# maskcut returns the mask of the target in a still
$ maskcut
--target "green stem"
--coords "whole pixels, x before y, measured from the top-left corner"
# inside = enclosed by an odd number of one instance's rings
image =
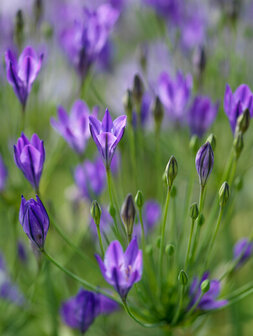
[[[190,236],[189,238],[187,251],[185,263],[184,268],[187,272],[187,269],[190,257],[190,252],[192,240],[194,228],[195,221],[196,220],[192,219],[191,227]]]
[[[181,285],[180,288],[181,286],[179,297],[179,302],[177,306],[177,309],[172,321],[172,325],[175,325],[177,323],[180,313],[182,306],[183,300],[184,290],[185,286]]]
[[[110,168],[106,167],[107,180],[108,188],[109,195],[110,201],[111,206],[113,206],[115,210],[113,199],[112,188],[112,184]],[[116,219],[116,214],[113,216],[112,216],[114,223],[114,224],[116,231],[117,236],[119,236],[119,230],[118,225]]]
[[[97,232],[99,240],[99,243],[102,255],[102,258],[104,258],[104,251],[102,239],[99,225],[97,225]]]
[[[203,291],[201,294],[194,304],[188,312],[186,313],[185,318],[189,317],[192,313],[197,307],[201,300],[204,294]]]
[[[139,214],[139,218],[141,225],[142,237],[143,249],[144,251],[145,245],[145,235],[144,226],[142,213],[142,209],[140,206],[138,209]]]

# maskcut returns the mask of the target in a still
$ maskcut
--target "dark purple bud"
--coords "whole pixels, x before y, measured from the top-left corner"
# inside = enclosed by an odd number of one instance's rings
[[[212,170],[214,161],[214,156],[212,148],[209,142],[207,142],[201,147],[197,153],[195,161],[196,168],[199,176],[199,182],[202,187],[206,186],[207,180]]]
[[[155,124],[156,131],[159,132],[159,130],[160,130],[164,115],[164,111],[163,106],[159,97],[157,96],[155,100],[154,108],[153,109],[153,113]]]
[[[144,92],[144,86],[143,82],[141,78],[138,74],[135,74],[134,79],[133,88],[132,92],[134,101],[137,106],[141,106],[139,105],[141,104]]]
[[[125,226],[129,241],[131,241],[136,212],[133,198],[131,194],[128,194],[122,206],[121,211],[121,217],[123,222]]]
[[[19,221],[22,226],[24,231],[35,247],[36,246],[39,250],[43,250],[46,237],[49,227],[49,218],[45,208],[38,196],[36,196],[37,202],[33,199],[26,201],[24,197],[22,196],[20,209],[19,214]]]
[[[178,167],[177,162],[174,156],[171,156],[165,170],[165,180],[167,185],[169,189],[170,191],[171,189],[175,178],[176,178],[178,171]]]

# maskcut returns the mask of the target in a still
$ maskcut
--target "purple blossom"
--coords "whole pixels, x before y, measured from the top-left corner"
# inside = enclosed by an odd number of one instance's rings
[[[24,110],[26,105],[27,99],[32,87],[32,85],[36,78],[41,68],[43,58],[43,54],[37,55],[35,51],[32,47],[28,46],[23,51],[19,57],[18,62],[15,54],[10,50],[7,51],[5,55],[7,74],[7,79],[9,83],[13,86],[14,91],[16,95],[20,101]]]
[[[59,121],[52,118],[51,120],[51,124],[55,130],[63,136],[73,150],[74,149],[78,153],[82,154],[86,146],[87,141],[90,136],[89,125],[89,121],[88,116],[89,118],[90,113],[89,109],[85,102],[81,100],[77,100],[73,105],[69,116],[63,107],[61,105],[58,109],[58,117]],[[96,108],[94,108],[92,113],[96,113]]]
[[[206,271],[200,280],[196,277],[194,278],[189,290],[190,302],[188,309],[190,309],[198,300],[199,302],[196,308],[206,311],[207,310],[211,310],[220,308],[227,304],[227,300],[217,300],[218,297],[220,293],[220,283],[217,279],[210,280],[210,289],[201,297],[202,293],[201,288],[201,283],[209,278],[209,273],[207,272]]]
[[[2,158],[0,154],[0,192],[2,192],[5,188],[6,181],[8,174],[7,168],[6,168]]]
[[[202,137],[213,123],[216,117],[219,105],[218,101],[214,104],[213,104],[209,97],[201,96],[196,96],[189,110],[188,119],[189,124],[192,135],[193,134],[197,135],[198,137]]]
[[[112,120],[108,109],[106,109],[102,122],[93,116],[89,116],[90,129],[91,135],[99,151],[103,158],[105,163],[106,169],[110,168],[111,161],[117,146],[122,137],[123,136],[126,124],[126,116],[124,115],[119,117],[113,121]]]
[[[33,199],[27,200],[22,196],[21,200],[21,204],[19,214],[19,221],[22,226],[24,231],[33,244],[33,246],[36,246],[39,250],[43,249],[46,237],[49,227],[49,218],[45,208],[38,196],[36,196],[37,202]]]
[[[123,300],[125,300],[129,291],[133,285],[135,283],[141,280],[142,274],[142,251],[138,249],[138,243],[135,237],[128,246],[124,254],[122,247],[119,242],[115,241],[111,242],[105,254],[104,263],[100,256],[96,255],[97,260],[99,264],[103,276],[108,283],[112,285],[119,294]]]
[[[237,118],[247,109],[249,109],[250,115],[252,118],[253,116],[253,94],[250,89],[246,84],[242,84],[238,87],[234,93],[232,91],[229,85],[227,83],[224,98],[224,110],[228,117],[233,133],[235,132],[237,122]]]
[[[170,77],[168,73],[164,72],[159,76],[158,82],[158,94],[168,114],[169,118],[175,121],[179,121],[179,122],[184,120],[186,115],[186,108],[188,104],[191,95],[192,85],[192,78],[190,74],[185,76],[180,72],[178,72],[174,80]]]
[[[80,289],[76,296],[72,297],[63,303],[61,309],[61,316],[63,321],[71,328],[79,330],[81,333],[85,333],[96,317],[102,314],[108,314],[113,312],[118,309],[118,304],[114,301],[110,299],[103,295]]]
[[[212,170],[214,161],[214,156],[212,148],[209,142],[206,142],[198,151],[196,155],[195,163],[198,175],[199,175],[199,183],[203,188],[206,184],[207,180]]]
[[[36,190],[38,190],[41,176],[45,159],[45,153],[44,144],[42,140],[40,140],[37,134],[33,134],[30,141],[28,140],[26,136],[22,133],[20,138],[18,140],[16,145],[14,145],[14,156],[15,162],[18,167],[23,173],[24,175]]]
[[[179,20],[181,16],[181,6],[182,4],[180,0],[144,0],[145,3],[150,6],[160,15],[166,18],[169,18],[173,23],[177,23]]]
[[[253,243],[251,240],[250,242],[248,238],[242,238],[235,244],[234,249],[234,260],[237,261],[237,266],[235,267],[239,267],[243,265],[251,256],[253,252]]]

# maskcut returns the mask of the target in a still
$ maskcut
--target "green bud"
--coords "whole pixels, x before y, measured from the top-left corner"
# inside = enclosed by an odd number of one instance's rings
[[[216,147],[216,138],[214,134],[210,134],[206,140],[206,142],[209,142],[213,150],[214,151]]]
[[[116,210],[114,206],[111,204],[110,203],[108,211],[112,218],[115,218],[116,214]]]
[[[227,182],[224,182],[221,187],[219,191],[219,203],[221,207],[225,206],[225,205],[227,202],[229,198],[229,186]]]
[[[135,197],[135,202],[138,208],[142,208],[144,203],[144,199],[143,194],[139,189]]]
[[[236,136],[233,143],[233,147],[235,152],[236,158],[238,159],[243,149],[244,145],[243,139],[243,135],[242,132],[239,132]]]
[[[171,156],[165,170],[166,183],[169,188],[170,191],[173,184],[173,182],[177,175],[178,171],[178,167],[177,162],[174,156]]]
[[[163,106],[161,102],[159,97],[157,96],[155,100],[154,108],[153,109],[153,114],[155,123],[156,131],[159,132],[164,115],[164,111]]]
[[[243,188],[243,178],[239,176],[238,175],[235,179],[234,184],[236,189],[239,191]]]
[[[125,111],[125,113],[126,113],[129,120],[132,121],[133,107],[133,98],[132,91],[128,89],[125,94],[123,98],[123,103]]]
[[[204,280],[201,284],[201,289],[202,293],[207,293],[209,291],[210,287],[210,281],[208,279]]]
[[[199,147],[199,143],[198,138],[196,135],[193,135],[190,140],[189,145],[189,147],[193,154],[195,156],[197,152]]]
[[[130,194],[128,194],[122,206],[121,213],[121,217],[126,229],[129,240],[130,241],[132,236],[133,228],[136,212],[132,195]]]
[[[243,134],[246,132],[249,126],[250,122],[250,113],[249,109],[246,109],[237,119],[236,132],[235,132],[236,134],[240,132]]]
[[[159,236],[158,238],[157,236],[156,243],[157,248],[160,248],[161,241],[161,237]]]
[[[185,271],[183,270],[182,269],[179,273],[178,278],[178,280],[182,286],[186,286],[188,282],[188,277]]]
[[[169,256],[173,256],[175,252],[175,246],[172,244],[167,244],[165,248],[165,253]]]
[[[92,203],[90,210],[91,215],[97,227],[98,225],[99,227],[101,215],[101,209],[97,201],[95,199]]]
[[[198,218],[199,212],[197,203],[193,203],[190,208],[190,217],[194,220],[196,220]]]
[[[153,246],[151,245],[147,245],[146,248],[146,252],[148,255],[152,255],[153,253]]]
[[[139,75],[137,73],[134,77],[133,90],[133,98],[134,100],[136,105],[140,106],[144,92],[144,86],[142,81]]]
[[[197,223],[200,227],[201,226],[204,224],[205,220],[205,218],[203,214],[201,214],[198,216]]]

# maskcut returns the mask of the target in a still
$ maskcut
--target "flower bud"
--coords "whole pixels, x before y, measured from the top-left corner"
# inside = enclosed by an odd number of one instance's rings
[[[142,208],[144,203],[144,200],[142,192],[139,190],[138,191],[135,197],[135,202],[138,208]]]
[[[236,134],[240,132],[243,134],[246,132],[249,126],[250,122],[250,112],[248,108],[237,118],[236,132],[235,130],[235,132]]]
[[[221,207],[225,206],[225,205],[227,202],[229,198],[229,186],[227,182],[224,182],[221,187],[219,191],[219,203]]]
[[[123,103],[125,111],[125,112],[127,115],[129,121],[132,122],[133,106],[133,98],[132,91],[128,89],[125,94],[123,98]]]
[[[236,136],[233,143],[233,147],[235,152],[236,158],[238,159],[242,151],[244,146],[243,135],[240,131]]]
[[[205,220],[205,218],[203,214],[200,214],[198,217],[197,221],[197,225],[202,226],[204,224]]]
[[[97,227],[99,227],[101,215],[101,208],[96,200],[95,199],[92,203],[90,211],[92,217]]]
[[[142,81],[139,75],[137,74],[136,73],[134,77],[133,90],[133,98],[136,105],[140,106],[144,92],[144,86]]]
[[[157,133],[160,129],[161,125],[164,115],[164,111],[163,106],[159,97],[157,96],[155,100],[155,102],[153,110],[153,114],[155,123],[155,126]]]
[[[186,286],[188,282],[188,277],[185,271],[183,270],[182,269],[179,273],[178,278],[178,280],[182,286]]]
[[[209,142],[213,150],[214,151],[215,151],[216,145],[216,138],[214,134],[210,134],[206,140],[206,142]]]
[[[165,252],[169,257],[170,255],[170,257],[174,255],[175,251],[175,246],[172,244],[167,244],[165,248]]]
[[[199,214],[199,212],[197,203],[193,203],[190,208],[190,217],[194,220],[196,220]]]
[[[171,156],[165,170],[165,175],[166,183],[169,188],[170,191],[171,189],[173,182],[177,175],[178,171],[178,167],[177,162],[174,156]]]
[[[198,148],[198,139],[197,135],[192,135],[192,136],[189,143],[189,147],[193,154],[196,155]]]
[[[212,170],[214,161],[214,156],[212,148],[209,142],[206,142],[199,150],[197,153],[195,161],[196,168],[199,176],[199,182],[202,187],[206,186],[207,180]]]
[[[205,280],[201,283],[201,289],[202,293],[207,293],[209,291],[210,287],[210,280],[207,279]]]
[[[111,204],[110,203],[108,210],[108,211],[112,218],[115,218],[116,214],[116,210],[114,206]]]
[[[122,206],[121,213],[121,217],[124,224],[126,228],[127,234],[130,242],[132,236],[133,228],[135,217],[136,212],[132,195],[130,194],[128,194]]]

